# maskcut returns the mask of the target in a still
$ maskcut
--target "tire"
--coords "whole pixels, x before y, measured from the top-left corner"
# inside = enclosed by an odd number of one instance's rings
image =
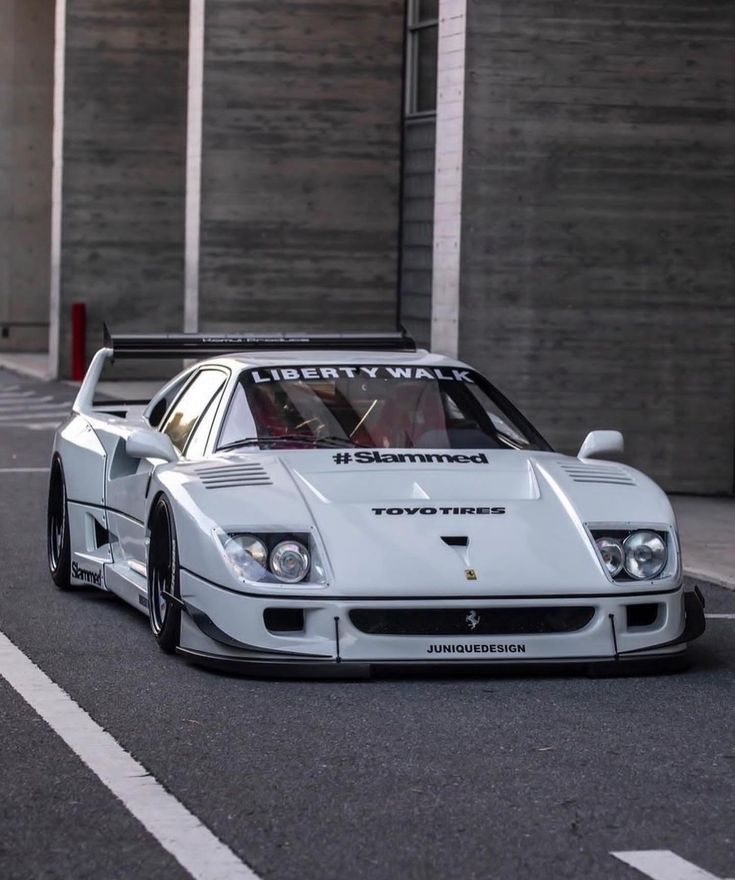
[[[159,647],[166,653],[174,653],[179,643],[181,618],[178,547],[174,519],[170,504],[163,494],[155,502],[150,520],[150,539],[147,570],[148,574],[148,597],[150,625]]]
[[[49,568],[53,581],[60,590],[72,590],[71,578],[71,556],[68,505],[63,467],[58,454],[52,461],[50,477],[47,510],[47,551]]]

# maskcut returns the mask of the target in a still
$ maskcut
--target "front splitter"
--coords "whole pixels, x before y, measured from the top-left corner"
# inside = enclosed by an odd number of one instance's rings
[[[584,674],[594,677],[665,674],[685,671],[690,665],[685,644],[673,651],[646,657],[639,654],[634,657],[533,659],[526,661],[494,660],[488,663],[459,660],[443,662],[417,660],[344,661],[335,659],[326,660],[235,658],[178,648],[176,652],[191,663],[224,672],[252,677],[335,680],[363,680],[375,677],[403,675],[415,676],[458,675],[539,675]]]

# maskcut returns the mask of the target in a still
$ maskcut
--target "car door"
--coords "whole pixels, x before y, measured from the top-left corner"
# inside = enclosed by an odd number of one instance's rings
[[[162,462],[152,459],[133,460],[124,454],[124,442],[120,448],[119,463],[117,452],[111,463],[107,488],[107,503],[110,528],[116,539],[114,543],[116,562],[125,561],[132,570],[142,575],[145,573],[146,552],[145,547],[145,497],[147,485],[152,471]],[[159,430],[170,438],[175,448],[182,454],[199,421],[216,405],[228,378],[228,372],[222,367],[204,367],[194,372],[160,422]]]

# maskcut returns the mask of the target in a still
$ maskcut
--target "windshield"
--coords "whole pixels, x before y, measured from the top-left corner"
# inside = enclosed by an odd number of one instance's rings
[[[373,448],[480,449],[547,449],[551,448],[516,409],[480,375],[469,369],[384,365],[342,366],[317,366],[260,368],[244,371],[232,399],[219,440],[219,448],[241,445],[275,445],[294,448],[322,445],[353,445]]]

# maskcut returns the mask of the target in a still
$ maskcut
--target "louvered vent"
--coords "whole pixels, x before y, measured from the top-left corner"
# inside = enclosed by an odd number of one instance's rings
[[[573,481],[580,483],[623,485],[635,485],[635,480],[622,469],[614,466],[591,464],[564,464],[559,465]]]
[[[262,465],[258,463],[244,463],[235,465],[207,466],[196,468],[195,471],[207,489],[215,489],[262,485],[272,485],[271,481]]]

